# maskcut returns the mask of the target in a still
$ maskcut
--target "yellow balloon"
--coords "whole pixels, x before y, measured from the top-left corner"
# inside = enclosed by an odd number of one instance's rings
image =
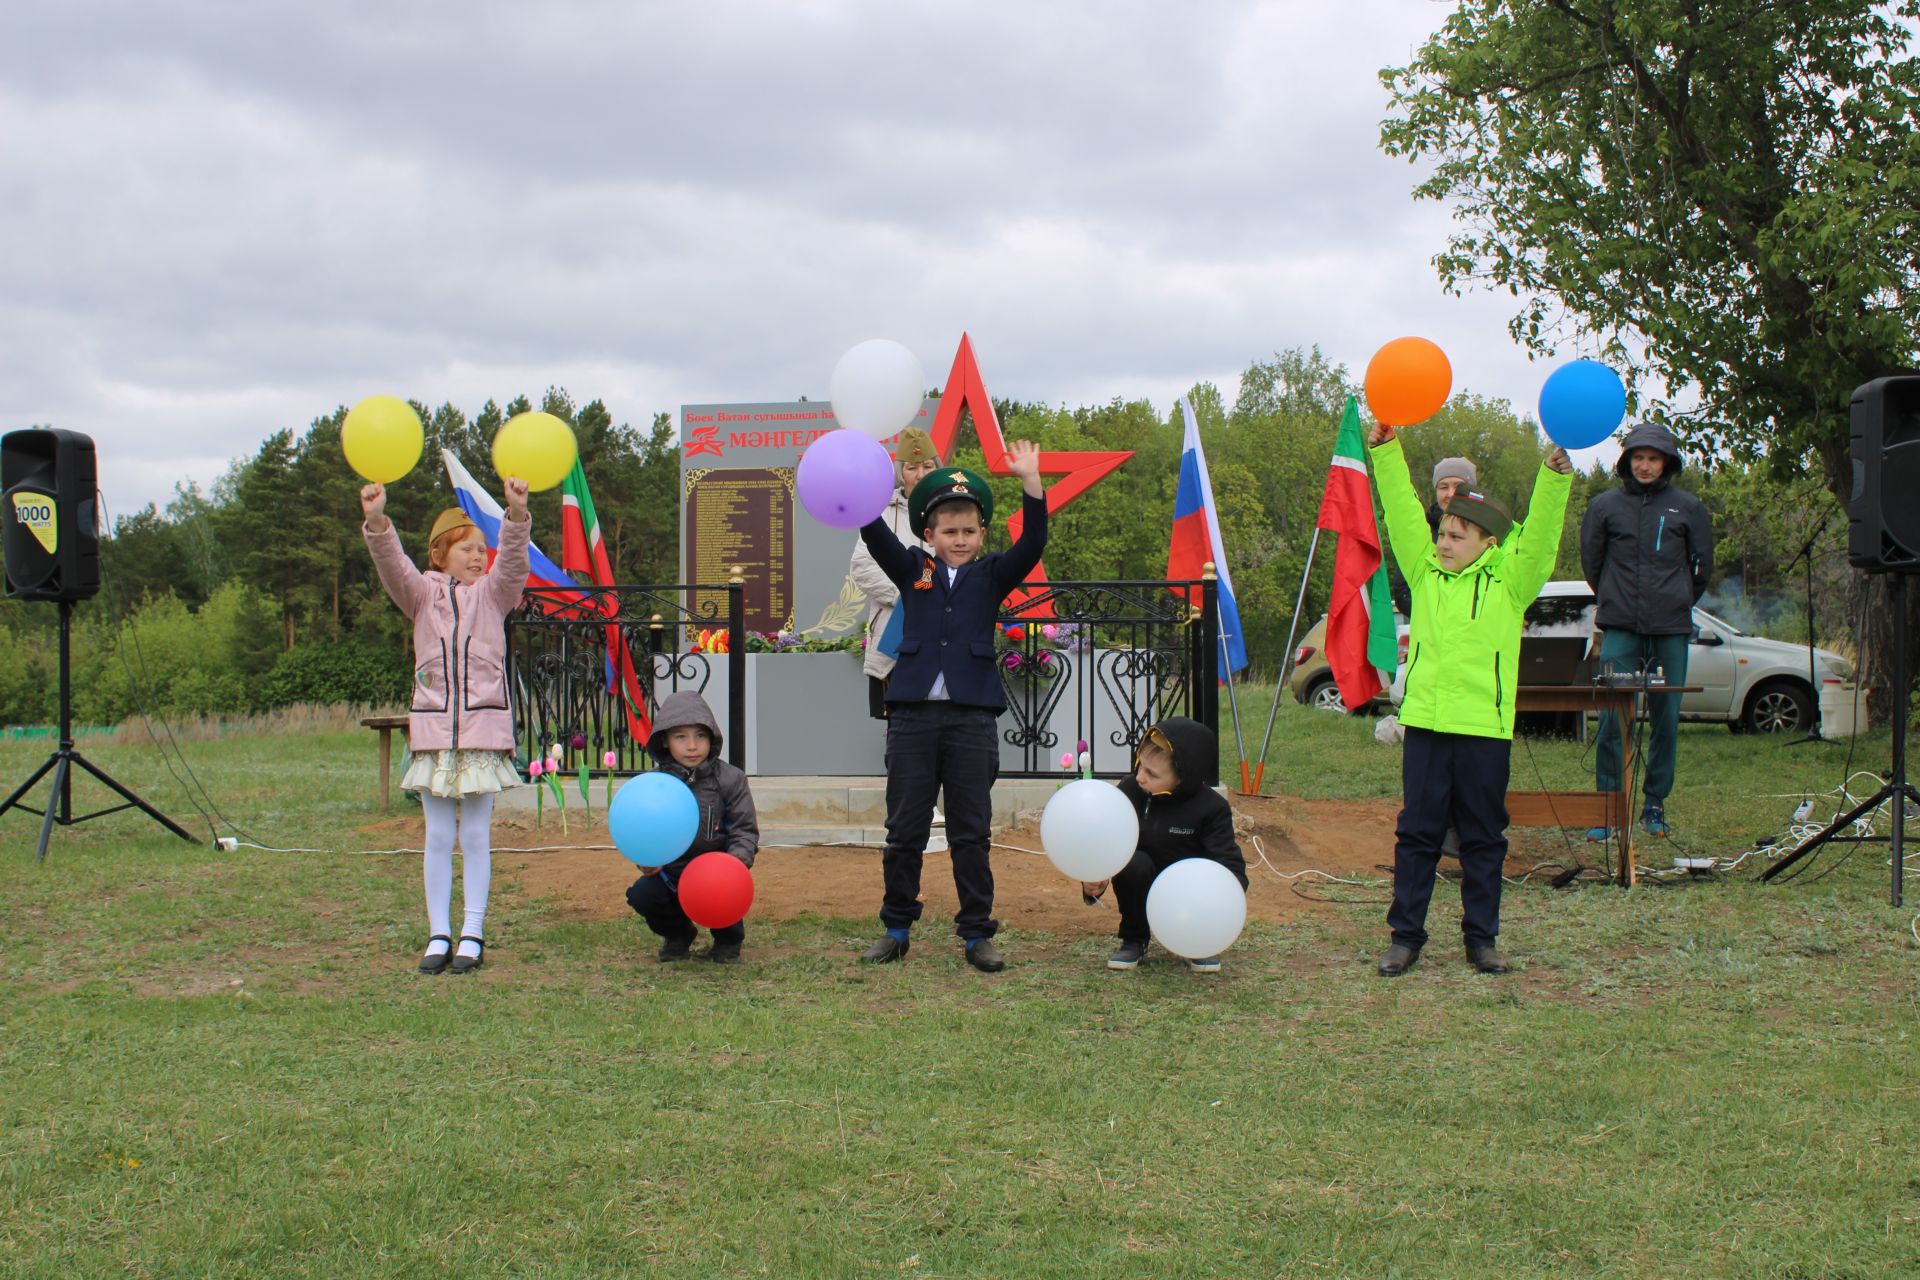
[[[516,476],[526,481],[531,492],[549,490],[560,484],[573,467],[577,457],[577,442],[571,428],[556,416],[543,412],[529,412],[517,415],[504,424],[494,438],[492,452],[495,471],[503,478]]]
[[[341,442],[346,459],[353,470],[367,480],[383,484],[391,483],[407,474],[419,460],[424,445],[421,420],[409,404],[392,396],[376,395],[365,398],[349,411],[342,425]]]

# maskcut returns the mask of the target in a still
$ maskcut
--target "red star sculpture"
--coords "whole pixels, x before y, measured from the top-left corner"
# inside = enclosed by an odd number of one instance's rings
[[[962,408],[970,409],[989,474],[1001,476],[1013,475],[1007,464],[1007,450],[994,408],[980,375],[968,335],[963,333],[930,433],[935,452],[946,460],[957,435]],[[1050,517],[1134,456],[1133,451],[1041,451],[1038,468],[1042,475],[1062,477],[1046,490],[1047,511]],[[1006,520],[1010,540],[1019,538],[1024,522],[1024,512],[1016,506]],[[1029,581],[1046,582],[1044,561],[1036,567]],[[1035,611],[1051,617],[1051,609],[1043,606]],[[1024,593],[1013,596],[1016,608]]]

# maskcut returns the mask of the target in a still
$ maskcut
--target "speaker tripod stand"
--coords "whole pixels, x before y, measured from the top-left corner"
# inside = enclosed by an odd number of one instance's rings
[[[53,824],[69,826],[129,808],[137,808],[188,843],[197,843],[192,835],[73,749],[70,673],[71,602],[63,598],[59,602],[59,740],[57,749],[0,805],[0,815],[15,806],[43,817],[35,862],[44,862]],[[124,799],[124,803],[77,817],[72,815],[71,786],[74,768],[82,769]],[[54,776],[45,809],[35,809],[21,800],[50,770]]]
[[[1920,792],[1906,780],[1906,711],[1908,680],[1906,668],[1907,621],[1906,573],[1895,573],[1892,590],[1894,625],[1893,658],[1894,700],[1891,768],[1882,787],[1769,867],[1761,875],[1762,882],[1769,881],[1828,842],[1852,844],[1890,842],[1891,854],[1891,904],[1902,906],[1904,867],[1904,821],[1908,804],[1920,805]],[[1888,800],[1892,800],[1890,836],[1841,834]]]

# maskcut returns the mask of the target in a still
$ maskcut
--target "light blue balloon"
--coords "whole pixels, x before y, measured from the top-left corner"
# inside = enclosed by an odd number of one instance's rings
[[[1592,360],[1576,360],[1554,371],[1547,379],[1540,394],[1539,415],[1542,426],[1551,440],[1569,450],[1591,447],[1610,437],[1624,419],[1627,393],[1618,375],[1610,367]]]
[[[686,783],[666,772],[654,771],[631,778],[616,791],[608,811],[608,826],[615,844],[623,856],[642,868],[666,866],[687,851],[696,836],[699,822],[699,803]]]

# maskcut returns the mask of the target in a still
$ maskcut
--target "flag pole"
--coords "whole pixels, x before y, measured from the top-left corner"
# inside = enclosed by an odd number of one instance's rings
[[[1316,524],[1310,544],[1293,614],[1279,678],[1276,685],[1259,758],[1253,771],[1250,794],[1258,794],[1262,779],[1278,707],[1292,662],[1299,618],[1316,552],[1320,529]]]
[[[1235,733],[1236,749],[1240,770],[1243,795],[1248,781],[1247,759],[1244,745],[1231,664],[1231,655],[1224,626],[1224,614],[1216,591],[1215,598],[1216,642],[1220,648],[1221,669],[1228,689],[1230,712]],[[1217,568],[1211,561],[1203,565],[1203,576],[1210,579],[1217,579]]]

